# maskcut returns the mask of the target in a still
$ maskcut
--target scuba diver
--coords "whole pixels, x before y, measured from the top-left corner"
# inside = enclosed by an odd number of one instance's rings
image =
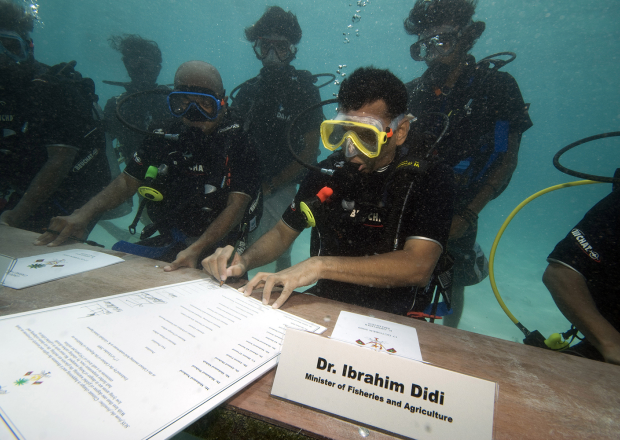
[[[428,67],[424,74],[406,85],[409,93],[408,111],[420,118],[412,126],[406,145],[426,151],[432,145],[432,154],[445,162],[454,169],[456,189],[454,212],[447,251],[453,260],[452,283],[450,297],[452,313],[444,317],[444,324],[454,327],[458,327],[464,304],[464,287],[478,283],[488,275],[488,264],[480,247],[476,242],[479,215],[483,208],[506,188],[517,165],[517,158],[522,134],[533,125],[528,114],[529,104],[525,104],[516,81],[510,74],[497,70],[508,62],[486,58],[478,63],[469,52],[485,29],[485,23],[472,20],[476,5],[476,0],[417,0],[404,22],[406,33],[417,36],[417,42],[411,45],[410,54],[415,61],[424,61]]]
[[[138,35],[132,34],[125,34],[110,37],[108,41],[111,48],[122,54],[122,61],[130,78],[131,82],[104,81],[104,83],[124,87],[126,92],[108,99],[104,109],[104,118],[106,134],[109,145],[107,149],[110,161],[114,160],[117,165],[111,169],[113,180],[119,175],[121,170],[119,165],[130,160],[134,153],[140,148],[145,137],[143,133],[130,129],[118,119],[116,112],[118,102],[128,95],[133,93],[154,90],[169,91],[168,87],[157,84],[157,79],[161,70],[162,56],[161,51],[155,41],[145,39]],[[147,130],[153,126],[159,126],[170,117],[166,101],[165,93],[141,95],[139,99],[132,99],[123,106],[122,116],[127,121],[143,130]],[[131,213],[134,201],[130,198],[114,209],[103,214],[99,225],[118,240],[131,238],[127,231],[108,221]],[[151,223],[147,215],[143,215],[142,220],[145,225]],[[116,146],[111,145],[116,139]]]
[[[167,272],[183,267],[195,267],[198,260],[211,253],[218,246],[234,244],[238,252],[243,252],[250,222],[258,223],[260,182],[258,156],[242,128],[242,122],[233,118],[227,108],[225,92],[220,75],[215,67],[202,61],[189,61],[181,65],[175,74],[174,89],[167,97],[170,112],[174,120],[163,129],[147,137],[122,174],[100,193],[70,216],[52,218],[50,228],[60,234],[44,233],[34,244],[55,246],[72,237],[83,238],[86,234],[85,225],[102,213],[117,206],[138,191],[148,200],[147,209],[153,224],[145,226],[139,243],[133,244],[122,241],[114,245],[113,249],[157,259],[171,263],[163,268]],[[158,231],[160,235],[152,236]]]
[[[103,81],[113,85],[119,85],[125,88],[126,93],[110,98],[107,102],[104,111],[106,131],[112,139],[117,141],[116,151],[120,162],[124,162],[130,160],[134,152],[138,150],[142,144],[144,135],[128,128],[120,122],[116,116],[116,109],[118,101],[128,94],[155,89],[170,90],[165,86],[157,84],[157,79],[161,70],[162,54],[156,42],[142,38],[138,35],[126,34],[120,36],[113,36],[108,40],[111,47],[122,54],[122,60],[131,81],[127,83],[121,82]],[[131,123],[145,130],[155,123],[160,124],[170,117],[164,94],[151,94],[129,102],[123,107],[123,117]]]
[[[620,365],[620,185],[616,184],[613,192],[597,203],[555,248],[548,258],[549,264],[543,276],[543,281],[561,312],[586,338],[579,343],[562,352]]]
[[[269,7],[257,22],[245,29],[245,38],[253,44],[254,53],[263,65],[259,75],[240,85],[238,94],[231,93],[231,106],[245,122],[244,128],[258,148],[262,166],[263,215],[260,226],[249,235],[251,244],[275,225],[296,193],[296,186],[304,175],[305,169],[293,159],[286,142],[286,129],[292,120],[305,109],[320,102],[320,92],[314,84],[316,78],[308,71],[295,69],[290,63],[295,59],[302,32],[296,16],[277,6]],[[306,162],[315,162],[319,152],[319,126],[324,118],[321,108],[317,108],[295,127],[292,137],[293,150]],[[291,250],[287,249],[276,261],[276,271],[291,267]]]
[[[83,78],[74,68],[77,62],[63,63],[50,67],[34,60],[34,44],[30,36],[36,19],[23,5],[7,0],[0,0],[0,223],[41,233],[53,216],[68,215],[104,188],[110,181],[110,171],[105,152],[105,140],[103,125],[95,111],[97,98],[94,82],[88,78]],[[85,231],[93,228],[97,220],[94,216],[91,223],[83,225]]]
[[[279,308],[298,287],[318,283],[306,292],[319,296],[401,315],[413,310],[424,310],[432,298],[428,290],[436,264],[446,245],[452,217],[453,193],[453,174],[451,168],[441,162],[424,161],[408,156],[408,150],[402,146],[407,136],[412,115],[407,115],[407,91],[404,84],[389,71],[370,67],[358,69],[341,83],[338,96],[338,115],[332,120],[325,120],[320,127],[321,137],[326,148],[335,152],[317,166],[334,172],[323,174],[313,171],[305,177],[293,201],[283,214],[281,220],[242,255],[235,255],[229,267],[228,262],[234,252],[232,247],[221,248],[202,262],[205,271],[222,281],[242,275],[251,269],[272,262],[288,248],[306,227],[313,226],[319,239],[318,245],[313,247],[310,258],[276,274],[258,273],[245,287],[246,296],[263,284],[263,303],[268,304],[273,287],[282,285],[283,291],[272,307]]]

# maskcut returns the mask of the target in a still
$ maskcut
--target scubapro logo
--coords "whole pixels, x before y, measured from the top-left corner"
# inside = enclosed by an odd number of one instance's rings
[[[580,229],[575,228],[571,232],[575,239],[578,243],[582,250],[593,260],[600,263],[600,254],[594,250],[594,249],[589,243],[585,237],[585,235]]]
[[[412,166],[418,168],[420,167],[420,165],[418,161],[407,161],[405,160],[398,164],[397,168],[398,168],[406,166]]]
[[[73,172],[77,172],[90,162],[99,152],[99,149],[95,148],[91,153],[73,167]]]

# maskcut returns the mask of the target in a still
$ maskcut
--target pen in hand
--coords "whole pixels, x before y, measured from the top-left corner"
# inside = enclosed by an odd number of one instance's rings
[[[68,239],[93,246],[104,248],[105,248],[105,246],[97,243],[95,241],[89,240],[84,240],[73,236],[69,236]],[[43,228],[43,231],[58,235],[60,234],[60,232],[46,228]]]
[[[235,246],[233,252],[227,262],[227,268],[231,265],[234,259],[237,252],[237,249],[239,245],[239,241],[241,240],[238,240],[236,244],[235,242]],[[222,287],[224,283],[224,281],[220,279],[220,287]]]
[[[239,247],[244,236],[245,231],[247,227],[247,223],[244,223],[240,230],[238,238],[235,243],[234,245],[233,252],[227,262],[227,268],[231,265],[234,260],[236,253],[237,255],[237,250]],[[225,281],[224,281],[220,279],[220,287],[222,287]]]

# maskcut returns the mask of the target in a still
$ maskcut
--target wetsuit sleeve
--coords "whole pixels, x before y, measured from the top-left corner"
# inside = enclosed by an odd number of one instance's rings
[[[519,87],[515,79],[511,75],[506,72],[498,72],[494,78],[494,82],[491,86],[491,97],[495,105],[494,111],[499,121],[508,121],[511,132],[517,132],[522,133],[529,129],[533,124],[528,113],[528,107],[524,101]]]
[[[299,232],[303,231],[307,226],[306,219],[300,209],[300,203],[308,200],[315,196],[322,187],[325,186],[328,180],[319,175],[315,172],[309,172],[300,185],[299,189],[292,203],[287,208],[282,216],[282,220],[291,228]],[[328,166],[325,161],[318,165],[322,167]]]
[[[596,280],[603,276],[612,276],[617,284],[620,280],[620,190],[616,190],[596,204],[584,217],[567,235],[563,240],[559,242],[549,256],[548,261],[567,265],[580,273],[588,280]]]
[[[229,155],[230,167],[230,175],[226,177],[229,179],[229,187],[231,192],[237,192],[246,194],[253,198],[257,192],[260,185],[260,166],[258,154],[254,145],[240,128],[236,133]]]
[[[144,140],[140,149],[127,161],[124,173],[139,180],[144,180],[147,171],[149,166],[152,165],[159,166],[159,163],[155,165],[157,162],[157,154],[163,147],[166,141],[159,138],[151,137],[147,136]]]
[[[404,235],[408,240],[419,237],[435,241],[441,245],[444,251],[446,248],[453,214],[454,186],[454,179],[452,170],[446,164],[439,164],[429,171],[426,177],[419,180],[417,190],[413,192],[405,211]]]

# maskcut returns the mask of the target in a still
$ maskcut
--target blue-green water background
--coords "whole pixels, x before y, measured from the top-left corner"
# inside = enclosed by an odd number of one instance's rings
[[[256,21],[268,5],[277,4],[296,13],[303,31],[297,59],[292,63],[299,69],[336,74],[339,65],[346,64],[345,72],[352,72],[356,67],[370,65],[390,69],[406,82],[422,74],[425,66],[412,60],[408,55],[413,39],[404,32],[402,23],[414,1],[372,0],[360,8],[355,0],[328,0],[273,2],[241,0],[218,1],[210,0],[82,0],[41,0],[39,12],[42,23],[34,31],[37,60],[50,64],[76,59],[79,71],[95,80],[101,105],[123,90],[103,84],[102,80],[128,81],[120,56],[107,45],[108,36],[131,32],[159,42],[164,61],[159,83],[171,83],[175,71],[180,63],[198,58],[218,67],[227,90],[256,75],[261,66],[243,36],[243,29]],[[552,165],[552,156],[563,146],[590,135],[620,129],[619,93],[620,3],[616,0],[518,0],[480,0],[474,19],[486,22],[486,30],[472,52],[478,59],[499,51],[515,51],[519,57],[504,69],[516,77],[526,102],[531,103],[530,115],[535,125],[523,135],[518,168],[508,189],[481,213],[479,240],[487,256],[498,229],[515,206],[532,193],[558,183],[576,180],[557,171]],[[540,281],[548,253],[593,204],[610,191],[609,183],[561,190],[531,202],[509,226],[497,251],[496,274],[499,288],[508,307],[530,330],[538,329],[545,335],[569,328]],[[466,306],[460,328],[511,340],[521,340],[522,335],[503,313],[494,298],[488,280],[466,290]],[[592,143],[566,154],[563,163],[580,171],[610,176],[620,164],[620,152],[616,138]],[[294,246],[293,259],[295,263],[308,257],[308,234],[303,234]],[[114,239],[98,227],[90,237],[110,247]],[[322,99],[331,98],[338,88],[333,84],[321,89]],[[129,216],[114,221],[125,229],[133,217]],[[356,10],[362,18],[358,23],[351,23]],[[347,31],[350,43],[343,43]]]

